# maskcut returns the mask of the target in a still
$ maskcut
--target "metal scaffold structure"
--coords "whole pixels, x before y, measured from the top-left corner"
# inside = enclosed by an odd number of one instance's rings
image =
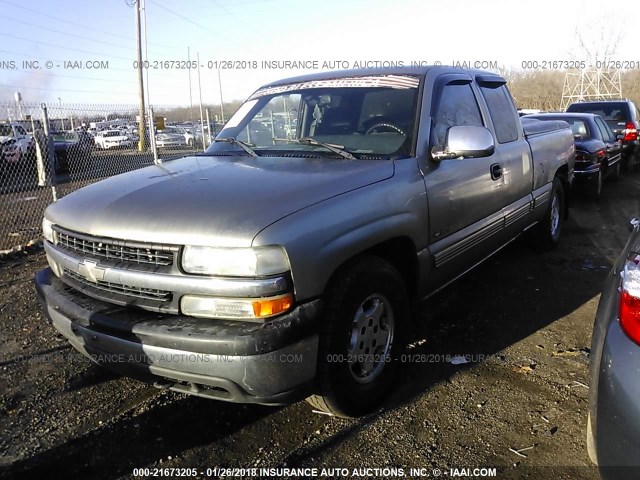
[[[566,74],[563,89],[561,104],[561,109],[566,110],[567,106],[572,103],[584,101],[605,100],[617,99],[622,98],[621,75],[621,71],[617,69],[600,69],[592,67],[588,67],[578,71],[568,71]]]

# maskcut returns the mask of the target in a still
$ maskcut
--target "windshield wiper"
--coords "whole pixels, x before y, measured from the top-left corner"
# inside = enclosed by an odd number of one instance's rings
[[[300,144],[307,145],[318,146],[323,147],[343,157],[348,159],[355,160],[356,158],[353,154],[346,150],[344,146],[340,145],[333,144],[321,142],[309,137],[305,137],[289,141]]]
[[[237,145],[241,147],[246,153],[253,157],[259,157],[256,153],[251,147],[251,145],[243,141],[236,139],[232,137],[226,137],[224,138],[215,138],[213,142],[222,142],[227,143],[233,145]]]

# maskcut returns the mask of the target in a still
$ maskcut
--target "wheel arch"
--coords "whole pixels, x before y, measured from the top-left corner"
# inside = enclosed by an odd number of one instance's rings
[[[328,281],[327,286],[334,282],[338,277],[346,272],[357,262],[364,257],[371,256],[380,258],[387,261],[397,269],[403,278],[408,297],[412,303],[416,301],[419,275],[419,267],[416,247],[412,239],[406,236],[397,236],[379,243],[357,253],[346,260],[338,266],[330,276]]]

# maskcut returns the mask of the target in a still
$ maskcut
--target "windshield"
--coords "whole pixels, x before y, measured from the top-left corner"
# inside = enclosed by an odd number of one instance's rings
[[[629,115],[627,105],[621,102],[607,102],[609,103],[596,104],[586,103],[582,104],[580,103],[571,105],[568,111],[574,112],[591,113],[597,114],[601,116],[610,124],[616,124],[619,122],[622,126],[629,119]]]
[[[540,120],[559,120],[567,122],[570,125],[573,135],[577,137],[581,137],[583,139],[589,139],[592,137],[590,128],[587,123],[583,120],[572,117],[564,116],[561,115],[557,116],[546,115],[542,118],[537,116],[531,117]]]
[[[249,145],[259,156],[284,150],[288,156],[309,151],[332,155],[336,154],[320,144],[328,144],[332,147],[338,147],[358,158],[393,158],[410,155],[413,141],[419,80],[416,76],[372,76],[337,79],[319,80],[259,89],[244,103],[216,138],[221,139],[234,138]],[[206,152],[213,154],[233,149],[228,143],[216,142]]]

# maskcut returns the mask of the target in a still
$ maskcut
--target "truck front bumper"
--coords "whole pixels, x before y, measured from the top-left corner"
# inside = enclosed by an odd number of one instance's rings
[[[289,313],[265,323],[255,323],[226,320],[199,319],[185,316],[149,312],[92,299],[66,285],[48,268],[37,273],[35,283],[39,299],[48,318],[56,329],[79,351],[96,363],[122,374],[152,383],[156,386],[195,395],[233,402],[271,404],[287,404],[303,398],[311,392],[316,372],[318,344],[318,319],[321,306],[320,299],[300,305]]]

